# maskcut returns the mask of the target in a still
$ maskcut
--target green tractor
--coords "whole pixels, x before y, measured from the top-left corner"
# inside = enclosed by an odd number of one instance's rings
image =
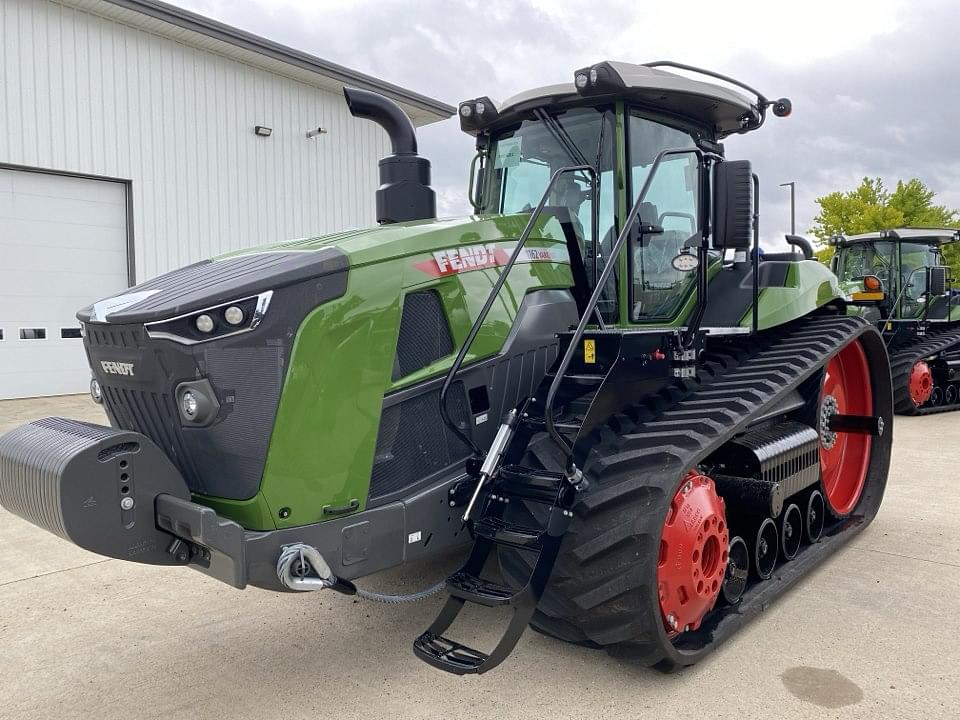
[[[952,229],[902,228],[849,236],[835,236],[830,242],[836,249],[831,268],[840,278],[842,287],[850,299],[850,310],[874,323],[882,333],[889,351],[892,373],[895,412],[908,415],[928,414],[960,409],[960,299],[943,256],[943,246],[960,240],[960,231]]]
[[[845,315],[846,299],[835,275],[803,254],[761,257],[758,245],[758,181],[748,162],[724,160],[723,137],[760,129],[768,112],[787,116],[789,100],[772,101],[734,79],[677,64],[604,62],[574,72],[571,83],[530,90],[499,105],[484,96],[459,105],[459,121],[477,147],[470,192],[476,215],[437,221],[427,161],[418,155],[413,126],[394,103],[370,92],[345,90],[353,115],[379,122],[391,137],[394,153],[380,161],[379,227],[282,243],[190,265],[80,311],[95,398],[104,404],[110,428],[53,417],[21,426],[0,438],[0,505],[37,525],[102,555],[158,565],[187,565],[234,586],[369,595],[353,581],[380,570],[472,545],[463,567],[440,586],[449,595],[436,621],[413,642],[418,658],[456,674],[487,672],[508,656],[528,624],[559,639],[622,652],[663,669],[691,665],[869,524],[881,504],[889,466],[893,404],[889,366],[882,335],[869,321]],[[512,608],[512,619],[492,652],[474,650],[450,638],[449,627],[466,603]]]

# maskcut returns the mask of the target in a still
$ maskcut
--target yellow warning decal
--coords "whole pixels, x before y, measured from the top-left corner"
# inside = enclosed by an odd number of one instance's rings
[[[596,364],[596,348],[594,339],[584,339],[584,363],[589,364]]]

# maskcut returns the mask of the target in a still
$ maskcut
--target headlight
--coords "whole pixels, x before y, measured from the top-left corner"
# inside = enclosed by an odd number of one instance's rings
[[[215,327],[215,324],[212,318],[206,314],[201,314],[196,318],[195,325],[200,332],[209,333],[213,331]]]
[[[481,128],[488,127],[498,119],[498,112],[496,104],[487,96],[484,96],[463,102],[459,106],[458,112],[462,131],[475,135]]]
[[[176,401],[182,423],[186,427],[197,427],[209,425],[218,417],[220,406],[217,393],[207,378],[181,383],[175,390]]]
[[[240,325],[243,321],[245,316],[243,310],[239,307],[234,305],[227,308],[224,312],[224,319],[229,325],[236,326]]]
[[[98,404],[102,404],[103,400],[102,388],[99,382],[96,378],[92,378],[90,382],[90,394],[93,401]]]
[[[155,339],[165,339],[186,345],[207,342],[255,330],[261,323],[271,303],[273,291],[267,291],[262,293],[214,306],[196,310],[170,319],[146,323],[145,328],[149,337]]]
[[[196,417],[199,409],[199,403],[196,397],[192,391],[185,391],[181,397],[181,410],[186,418],[192,420]]]

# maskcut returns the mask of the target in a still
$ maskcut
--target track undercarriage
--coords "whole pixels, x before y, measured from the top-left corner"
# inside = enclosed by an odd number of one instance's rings
[[[578,487],[569,483],[569,460],[545,431],[543,415],[535,412],[551,378],[525,406],[524,416],[473,526],[479,542],[469,563],[447,586],[452,595],[439,620],[414,645],[420,658],[455,673],[484,672],[506,657],[529,618],[535,628],[564,640],[609,648],[665,670],[697,661],[870,522],[879,507],[886,480],[891,440],[887,427],[894,411],[889,372],[879,332],[855,317],[816,316],[750,337],[708,339],[694,377],[664,382],[653,393],[642,377],[656,360],[671,365],[666,352],[637,353],[629,349],[628,335],[610,334],[617,346],[613,352],[602,334],[583,336],[596,344],[599,372],[588,374],[579,362],[563,380],[554,424],[572,441],[574,463],[583,469]],[[464,602],[514,605],[514,623],[490,657],[442,637]],[[480,579],[480,570],[496,549],[506,585]]]
[[[911,335],[908,340],[895,341],[890,348],[890,356],[894,388],[895,410],[898,414],[921,415],[960,410],[960,324],[952,323],[944,325],[931,324],[922,335]]]

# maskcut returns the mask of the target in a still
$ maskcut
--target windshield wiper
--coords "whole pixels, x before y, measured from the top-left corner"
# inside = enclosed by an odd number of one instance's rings
[[[596,167],[587,161],[585,156],[569,135],[563,126],[552,116],[541,109],[538,109],[533,112],[545,125],[554,138],[566,152],[569,158],[574,164],[591,166],[596,173]]]

